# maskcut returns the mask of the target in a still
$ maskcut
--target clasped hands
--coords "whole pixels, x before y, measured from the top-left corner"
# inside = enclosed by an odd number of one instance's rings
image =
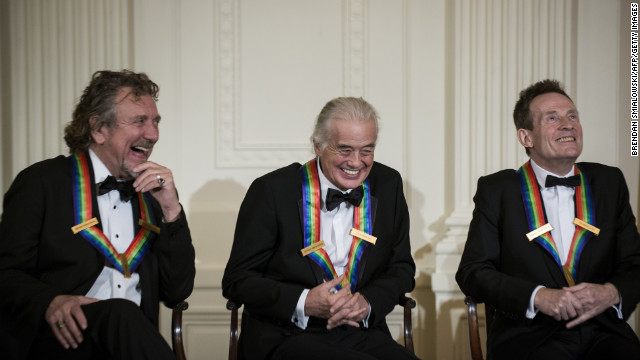
[[[320,318],[327,319],[327,329],[332,329],[339,326],[344,325],[359,327],[359,322],[365,319],[369,312],[369,302],[359,293],[351,294],[349,285],[336,292],[331,293],[331,289],[336,287],[342,282],[344,275],[310,289],[305,302],[304,310],[306,315]]]
[[[556,321],[567,320],[571,320],[566,325],[567,329],[582,323],[598,315],[610,307],[619,303],[620,299],[619,294],[615,286],[610,283],[603,284],[581,283],[571,287],[565,287],[558,289],[541,288],[536,294],[534,300],[534,306],[540,311],[545,314],[553,317]]]

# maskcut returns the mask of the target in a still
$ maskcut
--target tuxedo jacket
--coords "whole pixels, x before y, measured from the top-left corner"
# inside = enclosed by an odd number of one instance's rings
[[[106,264],[106,258],[79,234],[73,234],[74,218],[71,169],[69,158],[61,156],[31,165],[18,175],[4,197],[4,208],[0,225],[0,344],[3,350],[9,349],[12,359],[26,356],[32,341],[43,326],[48,326],[44,320],[45,311],[54,297],[65,294],[82,295],[87,293]],[[161,229],[159,235],[153,234],[149,239],[151,247],[136,271],[140,274],[140,285],[142,294],[141,309],[153,324],[158,325],[159,300],[171,306],[187,298],[192,290],[195,273],[194,260],[195,255],[185,214],[181,213],[180,219],[172,223],[163,223],[159,203],[149,195],[156,223]],[[134,230],[137,235],[139,228],[140,210],[137,195],[132,200]],[[100,220],[95,188],[92,192],[93,216]],[[90,159],[87,153],[90,168],[91,184],[95,184]]]
[[[299,298],[304,289],[310,289],[323,282],[323,274],[319,266],[299,252],[303,247],[301,165],[294,163],[257,179],[252,183],[240,208],[230,257],[222,280],[223,296],[235,302],[244,304],[239,348],[240,356],[249,359],[263,359],[280,343],[287,337],[302,331],[291,322]],[[375,162],[368,177],[370,182],[373,224],[373,236],[377,237],[377,243],[367,247],[360,263],[361,268],[356,289],[351,289],[364,295],[371,305],[369,327],[381,328],[388,333],[385,317],[396,305],[400,295],[412,290],[414,286],[415,265],[411,256],[409,236],[409,215],[403,192],[401,177],[397,171]]]
[[[526,237],[529,229],[521,193],[519,175],[513,170],[504,170],[479,179],[475,198],[475,206],[466,244],[456,277],[457,282],[464,293],[490,305],[497,310],[487,343],[489,354],[507,354],[513,358],[525,358],[526,354],[566,325],[540,312],[530,321],[525,316],[533,290],[539,285],[555,289],[568,286],[561,268],[542,246]],[[585,245],[578,263],[575,279],[576,284],[584,282],[600,284],[610,282],[617,288],[622,299],[623,321],[612,308],[607,310],[590,321],[621,335],[636,338],[626,321],[640,299],[640,240],[629,202],[629,194],[623,175],[619,169],[595,163],[578,163],[579,167],[591,186],[595,207],[595,226],[601,230],[599,236],[591,236]]]

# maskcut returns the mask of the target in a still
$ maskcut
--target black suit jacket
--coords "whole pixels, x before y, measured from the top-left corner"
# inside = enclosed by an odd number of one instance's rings
[[[513,170],[505,170],[479,179],[477,192],[474,198],[475,207],[466,245],[456,277],[457,282],[464,293],[497,309],[497,314],[488,341],[488,353],[509,354],[513,358],[523,358],[533,347],[542,342],[564,326],[567,322],[558,322],[539,312],[533,320],[527,320],[525,315],[532,292],[539,285],[558,289],[568,285],[561,269],[548,252],[535,242],[529,242],[525,235],[529,231],[521,194],[518,174]],[[583,282],[602,284],[608,281],[617,287],[623,301],[622,306],[624,319],[628,318],[640,299],[640,240],[629,202],[628,190],[622,174],[619,169],[595,163],[579,163],[580,168],[591,185],[595,203],[596,225],[601,231],[600,235],[592,237],[585,246],[577,267],[576,284]],[[635,337],[631,328],[610,309],[591,320],[624,336]]]
[[[239,211],[232,251],[222,280],[223,296],[244,305],[239,351],[247,359],[262,359],[287,337],[301,331],[291,321],[298,300],[303,290],[312,288],[323,281],[322,271],[313,261],[301,255],[300,251],[303,246],[300,164],[295,163],[254,180],[248,191]],[[415,266],[411,255],[409,236],[409,215],[403,192],[401,177],[397,171],[378,163],[374,163],[369,178],[375,211],[373,235],[377,237],[376,245],[367,247],[363,257],[357,291],[364,295],[371,305],[370,327],[377,327],[389,332],[384,318],[395,306],[400,295],[413,290],[414,284]]]
[[[44,321],[44,314],[50,302],[59,294],[84,295],[91,288],[106,263],[105,257],[79,234],[73,234],[71,228],[74,224],[71,169],[68,158],[60,156],[53,159],[42,161],[27,168],[18,175],[4,197],[4,209],[0,226],[0,344],[3,350],[8,349],[12,359],[25,356],[32,341],[42,326],[48,326]],[[171,306],[187,298],[192,291],[195,273],[194,260],[195,256],[186,219],[184,212],[175,223],[163,223],[160,205],[152,198],[153,213],[161,230],[160,235],[151,237],[151,248],[138,268],[142,293],[141,308],[150,321],[157,325],[160,300]],[[134,215],[135,233],[139,230],[139,204],[136,196],[131,200]],[[93,190],[93,216],[99,217],[96,195]],[[93,170],[89,169],[93,185]]]

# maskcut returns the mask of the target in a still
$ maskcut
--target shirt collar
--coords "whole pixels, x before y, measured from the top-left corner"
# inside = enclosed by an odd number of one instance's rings
[[[321,169],[320,163],[320,159],[318,156],[316,159],[316,164],[318,173],[321,190],[321,199],[323,207],[326,209],[325,205],[325,201],[327,194],[329,188],[334,189],[340,191],[344,193],[350,193],[351,189],[344,191],[340,189],[329,181],[323,173]]]
[[[94,173],[94,177],[97,184],[105,180],[107,176],[112,175],[103,162],[99,158],[92,149],[89,149],[89,153]]]
[[[548,171],[539,166],[532,158],[530,161],[538,183],[541,189],[545,189],[546,176],[551,175],[558,177],[564,178],[573,175],[575,166],[574,164],[568,173],[563,175],[556,174]]]

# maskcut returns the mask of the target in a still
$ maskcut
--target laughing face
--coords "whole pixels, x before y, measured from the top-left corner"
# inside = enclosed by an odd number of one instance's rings
[[[132,179],[138,175],[130,170],[141,163],[146,162],[151,154],[154,144],[159,140],[159,133],[158,126],[160,119],[155,102],[151,96],[144,95],[137,99],[130,93],[129,89],[125,88],[120,90],[115,100],[117,117],[115,126],[111,128],[105,125],[92,131],[94,142],[91,147],[108,169],[112,175],[120,179]]]
[[[336,119],[329,123],[329,141],[323,149],[321,144],[314,144],[315,153],[319,158],[322,172],[331,183],[343,191],[357,187],[367,178],[374,161],[374,153],[377,136],[375,121],[345,120]]]
[[[535,97],[529,106],[533,119],[533,130],[519,129],[518,136],[521,144],[530,149],[530,157],[543,168],[558,175],[563,175],[570,171],[575,161],[582,152],[582,130],[577,110],[572,101],[563,95],[556,93],[547,93]]]

